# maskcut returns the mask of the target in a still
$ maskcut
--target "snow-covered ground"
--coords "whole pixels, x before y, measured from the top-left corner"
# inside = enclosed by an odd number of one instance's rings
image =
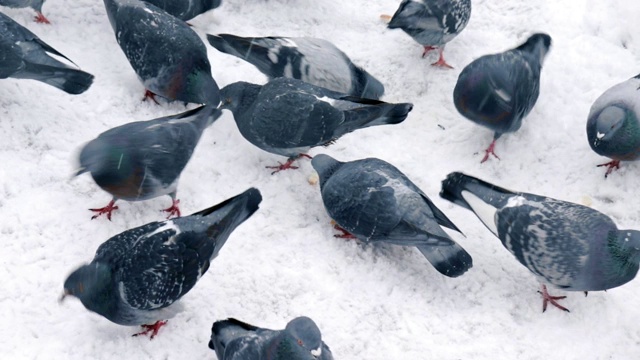
[[[592,102],[607,88],[640,72],[640,3],[624,0],[599,1],[591,0],[474,0],[471,20],[462,34],[448,45],[444,55],[455,70],[441,70],[428,65],[436,59],[421,59],[421,47],[400,30],[387,30],[378,15],[396,11],[398,0],[225,0],[218,9],[190,21],[199,34],[230,33],[245,36],[314,36],[330,40],[386,85],[385,101],[416,104],[406,121],[399,125],[371,128],[348,134],[331,147],[312,149],[311,154],[325,152],[343,161],[375,156],[392,163],[408,175],[466,234],[450,233],[474,257],[474,268],[458,279],[441,276],[416,249],[390,246],[371,247],[335,238],[317,188],[307,182],[313,171],[309,161],[303,159],[300,170],[272,174],[263,167],[284,159],[259,150],[241,137],[228,111],[204,135],[182,177],[178,193],[184,214],[201,210],[255,185],[263,194],[262,208],[233,234],[205,276],[182,300],[185,310],[169,322],[154,341],[130,336],[139,329],[119,326],[87,310],[75,299],[58,304],[64,279],[77,265],[91,260],[97,247],[114,234],[163,217],[159,210],[170,205],[168,196],[139,203],[120,203],[111,223],[103,218],[91,221],[88,208],[104,206],[111,197],[96,186],[89,175],[71,179],[79,146],[113,126],[185,111],[181,103],[140,102],[144,90],[117,44],[100,0],[48,0],[43,8],[52,25],[34,24],[32,9],[1,9],[96,77],[91,89],[75,97],[39,82],[9,79],[0,81],[0,236],[1,242],[0,357],[8,359],[213,359],[216,355],[207,347],[212,321],[233,317],[265,327],[282,328],[289,319],[304,314],[315,320],[337,359],[640,359],[640,303],[634,296],[640,292],[638,280],[607,292],[563,293],[570,314],[551,308],[542,314],[537,281],[470,212],[439,198],[440,182],[450,171],[463,171],[509,188],[587,204],[611,216],[621,228],[640,228],[638,163],[626,163],[605,181],[603,169],[594,166],[607,160],[592,152],[586,140],[585,121]],[[554,43],[543,67],[540,99],[519,132],[501,137],[495,151],[502,157],[480,165],[483,150],[491,141],[492,133],[459,116],[452,103],[452,93],[459,71],[476,57],[514,47],[539,30],[551,35]],[[213,74],[220,87],[239,80],[263,83],[267,79],[246,62],[218,52],[207,44]]]

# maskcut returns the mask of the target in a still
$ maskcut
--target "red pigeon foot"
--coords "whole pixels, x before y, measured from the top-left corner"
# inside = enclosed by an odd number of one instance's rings
[[[89,210],[98,213],[91,217],[92,220],[98,217],[103,214],[106,214],[108,220],[111,221],[111,215],[113,211],[118,209],[118,206],[114,206],[115,202],[115,200],[111,200],[106,206],[102,208],[90,209]]]
[[[152,325],[148,325],[144,324],[140,326],[144,329],[142,332],[134,334],[133,336],[146,335],[150,333],[150,339],[153,339],[158,333],[159,329],[163,326],[167,324],[167,320],[163,320],[165,321],[158,321]]]
[[[551,296],[547,291],[546,285],[542,284],[542,291],[539,291],[540,294],[542,294],[543,300],[543,312],[545,312],[547,308],[548,303],[550,303],[554,306],[561,310],[568,312],[570,311],[566,308],[560,305],[556,302],[556,300],[560,300],[566,298],[566,296]]]
[[[178,200],[174,199],[172,205],[168,208],[162,210],[163,212],[167,212],[169,213],[167,217],[168,220],[171,216],[181,217],[181,213],[178,206],[180,202],[180,200]]]
[[[620,161],[618,160],[613,160],[609,162],[597,165],[597,167],[607,166],[607,170],[605,174],[605,178],[606,178],[615,170],[619,169],[620,167]]]

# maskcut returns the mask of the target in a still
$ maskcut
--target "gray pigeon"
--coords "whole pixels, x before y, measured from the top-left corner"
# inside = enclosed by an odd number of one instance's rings
[[[86,172],[90,172],[95,182],[104,190],[113,195],[113,198],[105,208],[89,209],[98,213],[91,218],[93,219],[104,213],[110,221],[112,211],[118,208],[115,204],[116,200],[137,201],[168,195],[172,198],[172,206],[164,210],[169,213],[169,217],[173,215],[180,216],[176,194],[179,177],[191,157],[203,131],[220,116],[221,111],[210,105],[206,105],[180,114],[145,121],[139,121],[126,124],[110,129],[84,145],[79,156],[80,168],[76,175]]]
[[[537,195],[510,191],[462,173],[453,172],[443,181],[440,196],[474,212],[484,224],[522,264],[535,274],[542,284],[543,312],[549,302],[562,310],[569,311],[555,301],[565,297],[549,296],[545,284],[569,291],[596,291],[610,289],[624,284],[633,279],[638,271],[640,259],[640,230],[618,230],[614,222],[607,216],[593,209],[581,205]]]
[[[360,98],[336,92],[306,83],[300,80],[282,77],[273,79],[263,86],[244,82],[237,82],[222,88],[221,93],[224,100],[220,108],[232,111],[240,132],[249,142],[266,151],[289,157],[287,162],[276,167],[274,172],[295,167],[290,165],[301,156],[310,157],[304,153],[310,148],[329,144],[343,135],[358,129],[377,125],[396,124],[404,121],[413,105],[409,103],[393,104],[375,100]]]
[[[38,80],[62,90],[70,94],[79,94],[87,90],[93,82],[94,76],[90,74],[73,68],[51,57],[48,53],[70,60],[47,44],[27,29],[3,13],[0,13],[0,79],[9,78]]]
[[[424,46],[423,57],[425,57],[429,51],[438,49],[439,54],[439,60],[431,65],[452,68],[444,59],[443,52],[445,45],[458,35],[468,24],[471,13],[471,0],[403,0],[388,24],[388,28],[393,29],[400,28],[420,44]]]
[[[288,77],[302,80],[308,83],[335,91],[364,98],[378,99],[384,94],[384,87],[381,82],[361,68],[353,64],[347,55],[330,42],[322,39],[307,37],[292,38],[286,37],[263,37],[259,38],[243,37],[227,34],[207,35],[208,42],[218,50],[245,60],[257,67],[260,71],[271,79],[279,77]]]
[[[273,330],[257,327],[232,318],[221,321],[216,321],[213,325],[211,339],[209,347],[215,350],[218,360],[334,360],[329,347],[321,340],[321,332],[313,320],[305,316],[295,318],[288,323],[284,330]]]
[[[45,0],[0,0],[0,5],[5,6],[11,8],[23,8],[30,7],[36,11],[36,15],[34,19],[36,22],[50,24],[50,21],[43,15],[42,11],[42,7]]]
[[[220,6],[222,0],[144,0],[144,1],[160,8],[179,19],[186,21],[191,19],[203,13],[216,8]]]
[[[70,274],[64,283],[64,294],[61,301],[68,295],[76,296],[88,310],[95,312],[120,325],[142,325],[146,330],[140,334],[150,333],[153,339],[160,327],[180,310],[177,301],[190,290],[208,269],[211,261],[216,257],[233,230],[247,219],[257,210],[262,198],[259,190],[252,188],[243,193],[212,207],[188,216],[160,222],[154,222],[122,232],[103,243],[98,249],[92,262],[82,266]]]
[[[187,24],[153,5],[137,0],[104,0],[109,19],[116,35],[116,39],[137,75],[147,90],[145,97],[155,100],[156,94],[170,100],[178,100],[189,103],[218,105],[220,100],[218,87],[211,75],[211,68],[207,55],[206,47],[200,38]]]
[[[614,86],[603,93],[592,105],[587,122],[587,135],[590,147],[598,154],[614,160],[597,166],[607,166],[605,177],[620,166],[620,161],[631,161],[640,159],[640,74],[634,77]]]
[[[321,193],[324,205],[329,215],[336,223],[339,229],[367,243],[386,243],[416,247],[440,273],[450,277],[458,277],[472,267],[472,257],[448,235],[439,225],[455,230],[460,231],[433,203],[427,196],[396,167],[380,159],[370,158],[347,162],[340,162],[327,155],[319,154],[312,159],[312,165],[319,175]]]
[[[499,158],[494,151],[496,140],[504,133],[516,132],[521,126],[523,118],[528,115],[538,99],[540,83],[540,75],[543,61],[551,45],[551,38],[548,34],[538,33],[529,37],[525,43],[511,50],[496,54],[486,55],[475,60],[465,67],[461,73],[454,89],[453,98],[456,109],[466,118],[495,132],[493,141],[485,151],[485,155],[481,162],[485,162],[492,155]]]

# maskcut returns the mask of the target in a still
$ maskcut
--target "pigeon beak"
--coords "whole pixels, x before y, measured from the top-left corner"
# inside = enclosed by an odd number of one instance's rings
[[[59,299],[58,300],[59,304],[60,304],[65,300],[66,296],[70,295],[70,293],[66,288],[63,293]]]

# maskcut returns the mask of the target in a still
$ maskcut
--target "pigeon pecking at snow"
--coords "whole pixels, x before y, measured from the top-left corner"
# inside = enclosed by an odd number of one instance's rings
[[[145,99],[150,98],[155,101],[155,95],[159,95],[169,100],[179,100],[186,103],[209,104],[218,105],[220,100],[218,87],[211,74],[211,68],[207,55],[207,49],[198,35],[184,22],[151,4],[138,0],[104,0],[108,17],[116,36],[117,41],[129,62],[146,89]]]
[[[312,159],[312,165],[319,175],[322,199],[329,216],[338,224],[337,229],[345,232],[341,237],[352,236],[367,243],[386,243],[416,247],[441,274],[451,277],[460,276],[472,267],[472,257],[448,235],[439,225],[455,230],[460,231],[433,203],[424,193],[399,170],[391,164],[376,158],[370,158],[348,162],[341,162],[327,155],[319,154]]]
[[[215,350],[218,360],[253,360],[257,359],[282,360],[333,360],[332,354],[328,346],[322,341],[320,330],[312,319],[302,316],[291,320],[286,326],[284,330],[274,330],[257,327],[232,318],[214,322],[209,347]]]
[[[569,311],[555,301],[565,297],[549,296],[545,283],[568,291],[594,291],[605,290],[622,285],[632,280],[637,275],[640,259],[640,230],[618,230],[614,222],[607,216],[591,208],[577,204],[528,193],[513,192],[459,172],[448,174],[442,185],[441,197],[473,211],[484,224],[521,263],[537,276],[542,285],[543,312],[549,302],[560,309]]]
[[[83,71],[75,69],[53,58],[49,54],[57,55],[67,60],[71,61],[27,29],[3,13],[0,13],[0,80],[9,77],[19,79],[31,79],[43,82],[71,94],[79,94],[87,90],[92,84],[94,76]]]
[[[439,50],[439,59],[431,65],[449,68],[453,68],[444,61],[443,52],[446,44],[458,35],[466,26],[469,21],[471,13],[471,0],[403,0],[399,7],[393,16],[383,15],[382,18],[388,20],[388,28],[393,29],[399,28],[412,37],[415,41],[424,46],[423,57],[433,50]]]
[[[307,37],[294,38],[290,37],[240,37],[228,34],[207,35],[208,42],[218,50],[245,60],[257,67],[260,71],[271,79],[279,77],[288,77],[302,80],[308,83],[335,91],[363,98],[379,99],[385,93],[383,84],[363,69],[355,65],[346,54],[330,42],[322,39]]]
[[[112,211],[119,208],[115,204],[116,200],[137,201],[168,195],[172,198],[172,206],[164,210],[170,216],[175,215],[180,216],[176,194],[179,177],[189,160],[204,130],[220,116],[221,111],[210,105],[204,105],[198,108],[179,114],[146,121],[139,121],[126,124],[110,129],[84,145],[79,155],[80,168],[76,175],[89,171],[97,185],[114,196],[105,208],[89,209],[97,213],[92,219],[104,213],[110,221]]]
[[[191,215],[161,222],[153,222],[121,233],[109,239],[99,247],[92,262],[79,268],[70,274],[64,283],[64,292],[61,301],[68,295],[76,296],[88,310],[95,312],[120,325],[142,325],[146,330],[136,335],[150,333],[152,339],[160,327],[180,310],[177,301],[190,290],[208,269],[212,260],[216,257],[233,230],[247,219],[257,210],[262,199],[259,190],[252,188],[219,204]]]
[[[21,8],[30,7],[36,11],[36,15],[34,19],[36,22],[41,23],[50,24],[50,21],[43,15],[42,11],[42,7],[45,0],[0,0],[0,5],[5,6],[11,8]]]
[[[640,158],[640,74],[634,77],[614,86],[606,91],[595,101],[590,110],[587,122],[587,135],[590,146],[597,154],[611,158],[610,162],[598,165],[607,167],[605,178],[620,166],[620,161],[632,161]]]
[[[143,0],[146,2],[151,4],[184,21],[189,20],[203,13],[216,8],[221,5],[222,0]]]
[[[392,104],[376,100],[360,98],[336,92],[306,83],[300,80],[288,78],[276,78],[263,85],[241,82],[232,83],[221,90],[222,102],[220,108],[230,110],[233,114],[240,133],[251,143],[263,150],[290,158],[286,163],[273,167],[275,172],[296,167],[291,164],[301,156],[311,157],[305,153],[309,148],[329,144],[343,135],[358,129],[379,125],[396,124],[404,121],[414,105],[408,103]]]
[[[494,139],[487,149],[481,162],[485,162],[492,155],[499,158],[494,151],[496,140],[503,134],[517,131],[521,127],[523,118],[528,115],[538,99],[540,83],[540,74],[543,61],[551,45],[551,36],[541,33],[536,33],[528,38],[525,43],[511,50],[496,54],[486,55],[475,60],[465,67],[460,74],[454,89],[453,98],[455,106],[459,113],[470,120],[494,131]]]

